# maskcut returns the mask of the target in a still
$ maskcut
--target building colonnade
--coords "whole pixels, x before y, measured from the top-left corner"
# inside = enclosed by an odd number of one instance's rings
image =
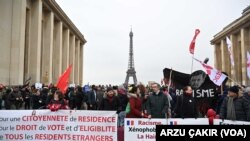
[[[1,49],[7,52],[3,53],[0,53],[4,57],[0,64],[4,66],[4,68],[0,69],[0,82],[7,85],[21,85],[29,78],[31,78],[31,83],[40,82],[47,84],[51,83],[55,84],[59,77],[67,68],[71,63],[73,66],[69,83],[82,84],[83,80],[83,71],[84,45],[86,41],[81,33],[71,21],[55,1],[56,0],[34,0],[36,1],[28,0],[5,0],[0,2],[0,16],[2,20],[0,26],[5,27],[4,31],[0,30],[0,37],[4,37],[0,41],[3,42]]]

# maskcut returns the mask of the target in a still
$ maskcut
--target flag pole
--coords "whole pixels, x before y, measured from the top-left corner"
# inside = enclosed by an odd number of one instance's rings
[[[194,54],[192,54],[192,58],[191,71],[191,75],[193,71],[193,62]]]
[[[229,80],[231,80],[234,84],[239,85],[237,82],[228,76],[227,76]]]
[[[233,82],[238,85],[239,85],[237,79],[235,71],[234,66],[233,67],[234,79],[234,81]]]
[[[168,90],[168,94],[169,92],[169,91],[171,83],[172,71],[172,67],[171,69],[169,79]]]

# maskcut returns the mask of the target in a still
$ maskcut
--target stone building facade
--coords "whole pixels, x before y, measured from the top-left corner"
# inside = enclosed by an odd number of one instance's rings
[[[241,17],[240,17],[228,25],[221,31],[215,35],[213,39],[211,40],[211,44],[214,45],[214,53],[215,67],[220,70],[226,72],[233,81],[229,81],[229,84],[237,84],[250,85],[250,81],[248,77],[247,76],[247,51],[249,51],[250,53],[250,6],[249,6],[243,10]],[[232,66],[230,61],[230,57],[227,46],[226,37],[228,37],[232,43],[232,53],[234,60],[234,67]]]
[[[85,38],[60,7],[55,0],[1,0],[0,3],[0,58],[0,83],[7,85],[21,85],[29,78],[31,78],[31,83],[40,82],[47,84],[51,83],[55,84],[59,77],[67,68],[71,64],[73,64],[73,68],[71,74],[70,83],[81,84],[83,80],[83,69],[84,45],[86,42]]]

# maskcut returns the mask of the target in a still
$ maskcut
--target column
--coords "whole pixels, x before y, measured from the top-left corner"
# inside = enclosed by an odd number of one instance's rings
[[[216,69],[218,66],[217,59],[218,61],[217,56],[218,56],[216,48],[218,47],[215,43],[214,48],[214,65]]]
[[[75,78],[74,79],[76,84],[79,84],[79,52],[80,46],[80,42],[77,38],[75,48],[75,65],[74,69],[75,67],[74,73],[75,71],[74,76]]]
[[[60,21],[55,21],[54,26],[55,24],[54,29],[54,39],[53,56],[53,77],[52,75],[53,79],[53,83],[57,83],[58,78],[59,78],[62,73],[62,22]]]
[[[238,45],[238,42],[237,35],[231,35],[230,39],[231,37],[232,47],[232,52],[235,65],[236,66],[232,67],[233,71],[233,78],[236,83],[234,84],[241,84],[241,61],[240,52],[241,48],[239,43]]]
[[[222,61],[221,54],[221,49],[220,44],[215,44],[215,65],[218,70],[221,70],[222,68],[222,62],[221,59]]]
[[[227,51],[227,55],[226,53],[227,57],[226,58],[228,59],[225,60],[227,63],[226,69],[229,77],[232,78],[232,74],[231,69],[232,67],[229,53],[228,48],[226,45]],[[228,79],[229,84],[231,83],[229,81],[230,81],[232,80],[229,80]]]
[[[0,63],[1,67],[0,72],[0,82],[6,85],[10,85],[10,62],[11,54],[10,56],[11,50],[11,40],[12,36],[10,31],[12,30],[12,17],[9,15],[12,15],[13,9],[13,0],[12,1],[0,0],[0,17],[1,21],[0,23],[0,27],[4,27],[0,29],[0,36],[1,50],[5,50],[4,51],[0,51],[0,57],[1,55]]]
[[[221,58],[222,56],[222,71],[227,73],[230,78],[231,76],[231,71],[230,58],[227,45],[226,43],[226,39],[222,39],[224,40],[221,40],[221,45],[220,43],[221,47],[221,50],[222,54]]]
[[[29,5],[29,9],[26,9],[26,17],[25,32],[25,40],[24,55],[24,81],[28,80],[27,79],[31,78],[29,71],[29,64],[30,66],[29,62],[30,58],[29,54],[30,50],[31,34],[31,3],[27,1],[27,8]],[[27,82],[23,82],[25,83]]]
[[[24,54],[25,28],[26,7],[26,1],[22,1],[14,0],[12,2],[12,12],[13,12],[11,17],[12,19],[11,26],[12,30],[8,31],[11,32],[10,53],[10,64],[9,68],[10,70],[9,75],[10,85],[21,85],[23,84],[24,64]]]
[[[80,58],[79,56],[80,60],[79,63],[80,61],[79,66],[79,82],[82,87],[83,83],[83,68],[84,64],[83,66],[84,61],[83,63],[84,59],[83,61],[84,57],[83,59],[84,53],[84,48],[82,43],[80,46]]]
[[[220,45],[221,49],[221,53],[222,67],[221,71],[225,71],[224,72],[226,71],[226,61],[225,63],[226,57],[226,46],[224,45],[226,45],[224,40],[222,38]]]
[[[79,86],[80,84],[80,69],[81,71],[80,66],[80,40],[78,40],[77,49],[78,50],[77,55],[78,68],[77,71],[78,78],[77,79]]]
[[[43,45],[42,62],[42,76],[43,80],[42,82],[46,84],[52,83],[52,71],[53,53],[53,39],[54,21],[54,14],[51,12],[47,12],[49,13],[46,13],[44,17],[45,17],[43,27]]]
[[[75,63],[74,64],[75,60],[75,35],[70,35],[70,39],[69,54],[69,63],[73,65],[70,77],[70,83],[75,83],[74,77]]]
[[[69,32],[70,34],[69,29],[64,29],[63,32],[63,40],[62,57],[63,55],[62,60],[62,71],[64,71],[68,68],[69,64]]]
[[[41,61],[41,42],[42,18],[42,0],[35,0],[37,1],[32,1],[31,8],[31,14],[30,39],[29,58],[28,67],[28,71],[32,79],[31,83],[40,82]]]
[[[247,51],[250,51],[250,50],[248,50],[250,47],[250,41],[249,30],[248,30],[244,28],[242,28],[241,31],[241,54],[242,54],[241,56],[242,70],[241,69],[242,75],[242,84],[245,85],[249,85],[250,83],[249,84],[249,79],[247,75]]]
[[[234,65],[235,66],[231,65],[231,70],[232,78],[234,82],[231,83],[231,85],[234,85],[237,80],[236,81],[236,77],[235,62],[235,58],[234,60],[235,52],[236,52],[234,48],[236,47],[236,40],[234,35],[230,35],[230,36],[229,40],[230,39],[232,43],[232,53],[234,61]],[[231,62],[231,59],[230,60]]]

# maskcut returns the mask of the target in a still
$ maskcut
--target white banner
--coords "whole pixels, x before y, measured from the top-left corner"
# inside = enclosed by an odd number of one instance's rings
[[[35,88],[37,89],[41,89],[43,84],[41,83],[35,83]]]
[[[198,119],[191,118],[187,118],[183,119],[179,118],[159,119],[155,119],[139,118],[125,118],[124,129],[124,141],[133,141],[137,140],[150,141],[155,141],[156,137],[156,125],[209,125],[209,122],[207,118],[196,118]]]
[[[179,118],[171,118],[167,119],[167,125],[209,125],[209,123],[208,118],[196,118],[198,119],[192,118],[183,118],[185,119]]]
[[[218,86],[220,86],[227,77],[227,76],[220,71],[210,66],[195,58],[194,59],[199,62],[200,62],[204,69],[206,70],[207,74],[212,82]]]
[[[226,120],[218,119],[214,119],[213,123],[215,124],[213,125],[250,125],[250,122],[242,121],[238,121]]]
[[[47,140],[56,141],[66,140],[77,141],[81,140],[88,141],[103,141],[101,140],[110,141],[117,141],[117,115],[115,111],[95,111],[73,110],[60,110],[56,112],[52,112],[49,110],[1,110],[0,119],[0,140],[22,141],[33,140],[43,141]]]
[[[166,119],[156,119],[138,118],[125,118],[124,129],[124,141],[135,141],[139,140],[148,141],[155,141],[156,139],[156,125],[162,125],[166,124]]]

